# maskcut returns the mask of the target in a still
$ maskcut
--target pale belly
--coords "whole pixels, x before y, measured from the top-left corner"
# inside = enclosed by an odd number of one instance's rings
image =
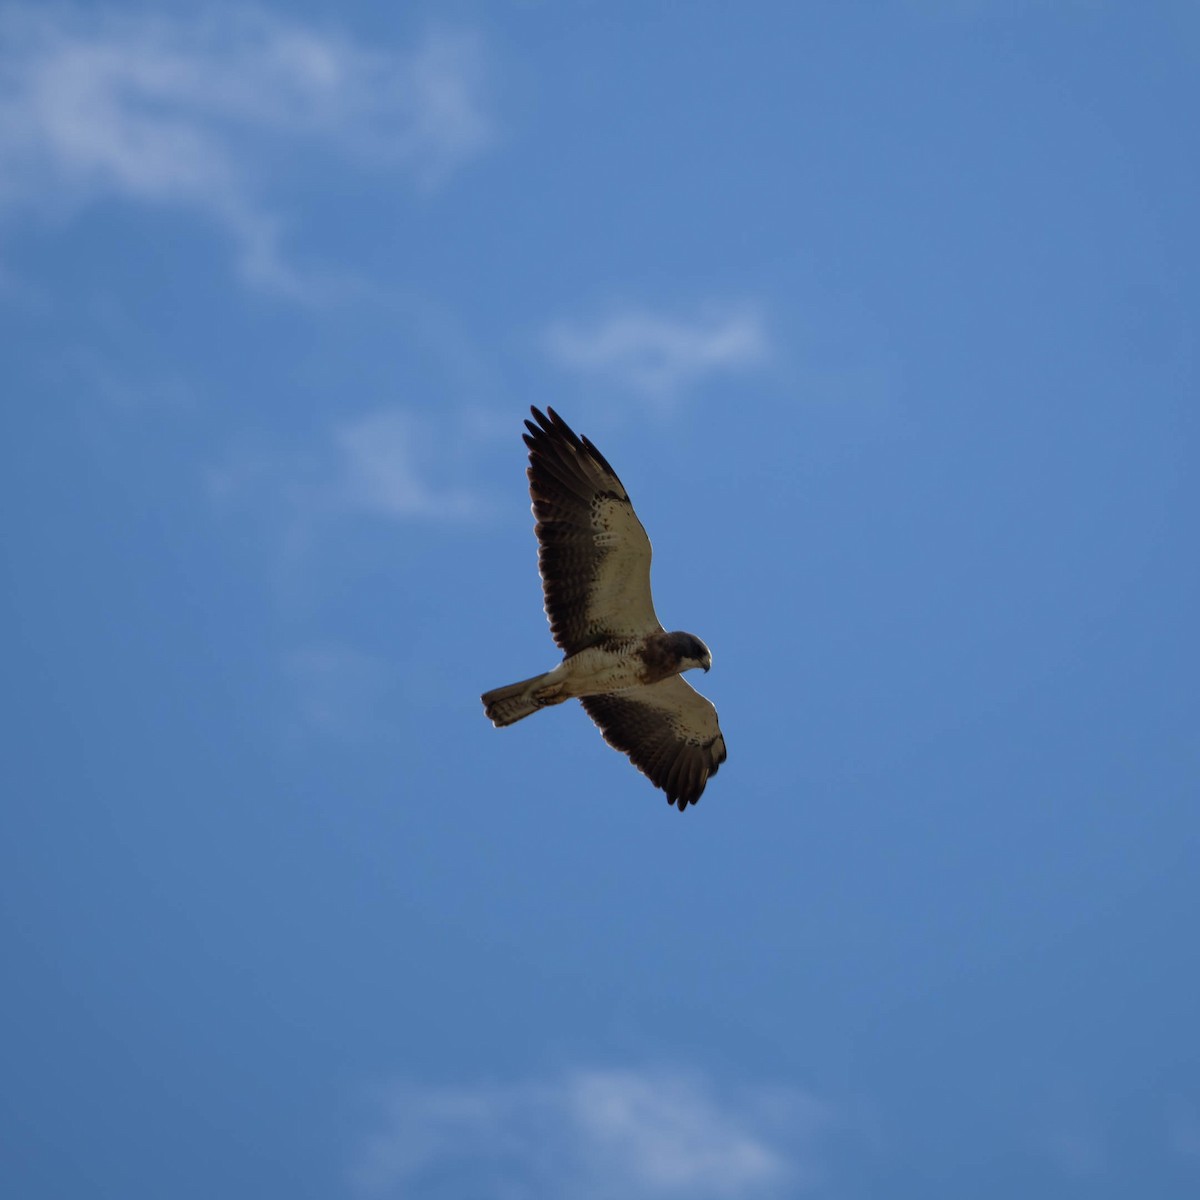
[[[566,658],[551,674],[555,682],[562,681],[562,698],[602,694],[624,689],[642,683],[641,672],[645,669],[640,659],[634,656],[633,651],[638,642],[615,649],[593,647]]]

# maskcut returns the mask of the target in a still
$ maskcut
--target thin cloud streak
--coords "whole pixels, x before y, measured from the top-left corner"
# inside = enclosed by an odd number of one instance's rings
[[[396,519],[419,517],[440,519],[469,517],[478,508],[474,496],[467,490],[428,483],[417,460],[433,458],[437,444],[435,432],[410,414],[398,409],[387,409],[342,425],[334,431],[334,441],[340,461],[339,473],[332,486],[329,499],[335,508]]]
[[[320,446],[304,451],[233,451],[221,464],[207,470],[205,480],[210,498],[217,504],[255,508],[265,514],[285,512],[293,525],[360,515],[402,522],[413,520],[473,520],[483,507],[475,491],[450,482],[466,468],[458,461],[459,447],[455,441],[453,455],[445,434],[425,418],[401,408],[391,407],[373,411],[333,426]]]
[[[742,308],[708,314],[690,321],[637,309],[615,313],[589,326],[558,322],[551,325],[544,336],[544,349],[559,365],[583,373],[597,374],[653,399],[670,399],[715,372],[747,369],[761,365],[768,358],[769,342],[760,314],[751,308]]]
[[[698,1074],[653,1070],[576,1070],[554,1079],[456,1088],[395,1087],[388,1099],[384,1128],[363,1143],[351,1180],[365,1197],[419,1197],[433,1178],[443,1187],[450,1181],[477,1196],[521,1195],[529,1200],[592,1200],[621,1195],[626,1200],[731,1200],[735,1197],[759,1200],[793,1194],[816,1182],[811,1143],[832,1121],[828,1108],[795,1089],[742,1088],[723,1095]]]
[[[302,291],[302,282],[281,256],[281,216],[271,204],[271,178],[260,166],[267,150],[274,164],[311,153],[314,147],[373,167],[398,168],[418,187],[433,187],[488,145],[494,132],[481,100],[485,73],[481,46],[472,37],[432,34],[409,53],[382,50],[255,10],[214,9],[189,19],[25,6],[0,11],[0,210],[71,210],[109,196],[136,203],[187,207],[219,222],[235,240],[241,272],[249,284],[283,293]]]

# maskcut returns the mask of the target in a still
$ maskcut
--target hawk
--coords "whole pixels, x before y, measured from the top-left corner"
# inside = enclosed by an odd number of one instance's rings
[[[626,755],[682,811],[697,801],[727,755],[714,705],[682,679],[682,672],[698,667],[707,672],[713,663],[708,646],[689,632],[666,632],[656,616],[650,585],[651,544],[622,483],[606,459],[588,439],[577,436],[552,407],[544,414],[534,406],[524,439],[531,459],[528,471],[545,604],[553,638],[565,656],[550,672],[485,693],[481,698],[488,716],[496,727],[509,726],[543,708],[577,697],[608,743]]]

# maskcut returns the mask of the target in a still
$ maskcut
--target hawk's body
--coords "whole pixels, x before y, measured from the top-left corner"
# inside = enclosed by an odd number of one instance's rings
[[[554,639],[564,653],[564,661],[548,673],[484,694],[487,715],[498,726],[511,724],[546,706],[578,697],[611,745],[624,752],[681,810],[698,800],[707,782],[727,756],[714,707],[679,677],[687,669],[712,666],[708,648],[691,634],[665,632],[655,613],[650,588],[651,545],[618,476],[589,440],[579,438],[551,408],[547,417],[535,408],[525,440],[530,450],[529,476],[546,610]]]

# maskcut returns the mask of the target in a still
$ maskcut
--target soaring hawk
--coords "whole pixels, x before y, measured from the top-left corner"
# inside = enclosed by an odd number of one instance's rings
[[[623,752],[682,811],[701,797],[707,782],[727,756],[714,705],[683,680],[682,672],[699,666],[707,673],[713,660],[706,644],[690,633],[665,631],[655,613],[650,585],[651,544],[615,471],[589,439],[578,437],[551,407],[546,415],[534,407],[524,440],[529,448],[529,477],[546,611],[554,640],[565,655],[562,662],[550,672],[483,694],[486,714],[497,727],[510,725],[545,707],[577,697],[611,746]]]

